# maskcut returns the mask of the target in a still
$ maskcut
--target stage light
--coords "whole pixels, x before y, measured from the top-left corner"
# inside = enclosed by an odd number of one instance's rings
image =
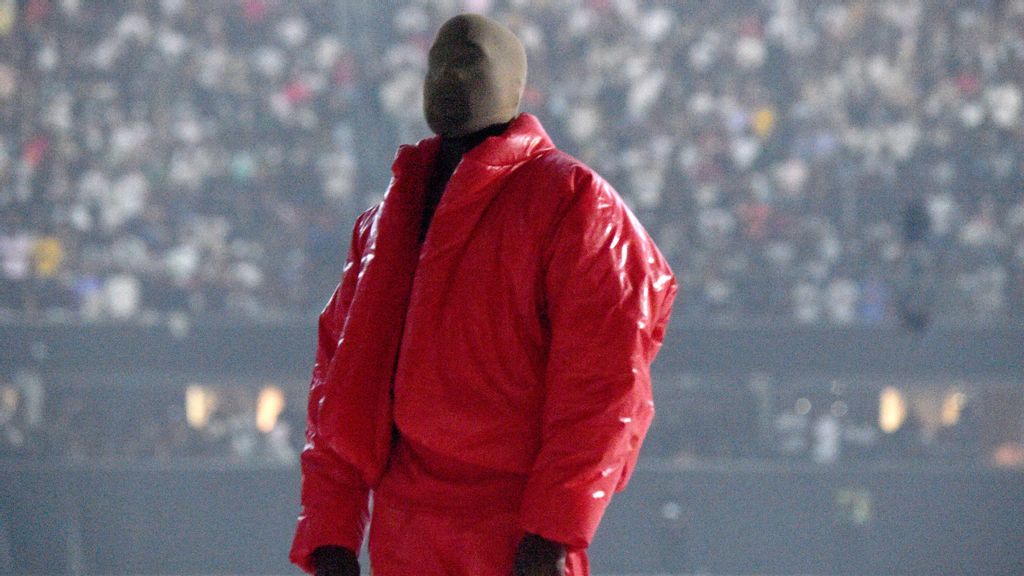
[[[217,404],[217,398],[216,393],[199,384],[191,384],[186,388],[185,403],[186,420],[189,426],[195,429],[203,429],[208,423],[209,419]]]
[[[269,433],[276,425],[279,416],[284,408],[285,402],[284,394],[282,390],[275,386],[267,386],[262,389],[258,398],[257,405],[257,429],[263,433]]]
[[[956,425],[959,421],[962,409],[966,403],[966,394],[957,390],[955,390],[946,395],[942,405],[941,416],[941,422],[943,427],[951,427]]]
[[[891,387],[887,387],[880,393],[879,406],[879,426],[882,431],[888,434],[897,431],[902,425],[906,417],[907,411],[907,405],[902,393],[898,389]]]

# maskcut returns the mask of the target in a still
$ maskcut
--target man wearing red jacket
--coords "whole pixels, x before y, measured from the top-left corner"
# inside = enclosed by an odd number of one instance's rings
[[[653,414],[649,367],[662,343],[677,283],[657,248],[614,190],[587,166],[556,149],[535,117],[517,111],[526,76],[526,55],[510,30],[482,16],[460,15],[442,25],[430,51],[424,94],[425,119],[437,136],[400,148],[393,166],[394,177],[383,200],[358,218],[340,285],[320,316],[318,345],[309,398],[307,444],[302,453],[302,509],[289,558],[306,571],[320,575],[355,575],[373,493],[370,558],[374,576],[484,576],[588,574],[586,551],[613,493],[625,488]]]

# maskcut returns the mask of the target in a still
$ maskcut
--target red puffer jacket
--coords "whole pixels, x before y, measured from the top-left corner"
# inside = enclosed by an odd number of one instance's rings
[[[522,529],[577,548],[586,548],[613,493],[625,487],[653,414],[649,367],[662,343],[677,285],[662,255],[614,190],[589,168],[555,148],[535,117],[522,113],[502,135],[489,138],[465,155],[449,182],[421,248],[418,235],[426,183],[439,147],[438,137],[400,148],[393,167],[394,177],[384,200],[358,218],[342,281],[320,317],[319,340],[309,399],[308,442],[302,455],[302,510],[291,554],[291,560],[310,572],[309,555],[319,545],[334,544],[357,549],[363,540],[369,491],[388,484],[387,466],[397,428],[403,440],[451,463],[507,476],[516,487],[514,501]],[[451,503],[473,498],[452,488]]]

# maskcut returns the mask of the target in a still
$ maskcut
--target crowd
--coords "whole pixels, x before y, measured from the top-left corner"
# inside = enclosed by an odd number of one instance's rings
[[[420,89],[432,33],[448,16],[463,10],[484,12],[509,24],[526,45],[531,68],[523,108],[538,115],[558,145],[593,166],[621,192],[658,242],[682,281],[677,321],[890,324],[934,320],[974,323],[1024,316],[1024,0],[852,2],[786,0],[692,3],[631,0],[408,0],[398,3],[244,0],[225,2],[30,0],[0,3],[0,317],[90,321],[158,319],[168,314],[275,320],[315,315],[338,280],[353,219],[382,195],[395,146],[430,135],[421,117]]]

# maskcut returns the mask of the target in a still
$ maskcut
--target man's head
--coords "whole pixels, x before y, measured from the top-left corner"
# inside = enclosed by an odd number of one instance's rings
[[[463,14],[450,19],[440,27],[429,53],[428,70],[424,84],[424,113],[429,127],[437,134],[448,137],[462,136],[495,124],[508,122],[518,114],[519,103],[525,84],[527,69],[525,50],[520,42],[508,28],[488,18],[473,14]]]

